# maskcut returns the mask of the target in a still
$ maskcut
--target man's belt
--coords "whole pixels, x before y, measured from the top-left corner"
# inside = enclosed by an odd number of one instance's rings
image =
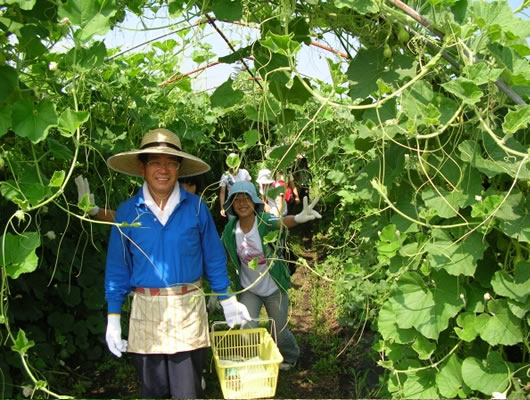
[[[201,281],[199,280],[192,283],[180,285],[164,288],[148,288],[138,287],[133,290],[136,292],[144,295],[153,296],[176,296],[188,294],[188,293],[199,290],[201,287]]]

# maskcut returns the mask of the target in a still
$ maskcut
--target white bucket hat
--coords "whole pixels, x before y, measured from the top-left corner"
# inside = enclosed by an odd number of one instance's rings
[[[263,169],[258,172],[258,176],[256,180],[256,182],[262,185],[271,184],[275,181],[271,178],[272,172],[268,169]]]
[[[179,172],[179,177],[186,177],[198,175],[206,172],[210,170],[210,166],[205,162],[199,158],[182,151],[181,142],[177,135],[167,129],[160,128],[149,131],[145,134],[140,145],[140,149],[121,153],[109,157],[107,161],[108,166],[114,170],[132,176],[142,176],[138,164],[138,154],[164,154],[182,157],[182,160]]]

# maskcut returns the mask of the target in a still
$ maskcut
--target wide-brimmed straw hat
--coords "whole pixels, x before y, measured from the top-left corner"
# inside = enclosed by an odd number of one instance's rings
[[[262,211],[264,206],[263,202],[257,195],[255,187],[251,182],[245,181],[239,181],[234,183],[230,189],[228,194],[228,198],[224,204],[224,209],[228,212],[232,213],[232,215],[236,215],[233,211],[233,201],[236,194],[240,193],[244,193],[250,196],[252,200],[255,205],[255,211],[258,213]]]
[[[205,162],[199,158],[182,151],[181,143],[179,137],[171,131],[162,128],[158,128],[150,131],[145,134],[140,145],[140,149],[121,153],[112,156],[108,158],[107,163],[110,168],[122,173],[133,176],[142,176],[138,164],[138,154],[166,154],[183,158],[179,170],[179,177],[185,177],[198,175],[206,172],[210,170],[210,166]]]

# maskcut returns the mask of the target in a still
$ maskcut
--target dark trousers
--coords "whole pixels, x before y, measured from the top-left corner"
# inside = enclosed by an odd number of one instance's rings
[[[186,352],[181,352],[174,354],[142,354],[130,353],[132,361],[141,379],[141,398],[146,399],[164,398],[181,399],[194,399],[203,398],[201,383],[202,372],[206,362],[208,352],[208,348],[204,348]]]

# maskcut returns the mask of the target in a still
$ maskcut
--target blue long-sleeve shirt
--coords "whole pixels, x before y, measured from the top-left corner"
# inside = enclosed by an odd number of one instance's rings
[[[112,227],[107,256],[105,283],[105,298],[108,304],[108,313],[120,313],[125,297],[134,287],[163,288],[181,284],[191,283],[205,276],[214,292],[226,294],[230,283],[226,266],[226,254],[215,227],[213,219],[205,203],[197,196],[181,189],[179,202],[165,225],[161,224],[146,205],[140,188],[138,193],[120,205],[115,216],[116,223],[141,224],[141,226]]]

